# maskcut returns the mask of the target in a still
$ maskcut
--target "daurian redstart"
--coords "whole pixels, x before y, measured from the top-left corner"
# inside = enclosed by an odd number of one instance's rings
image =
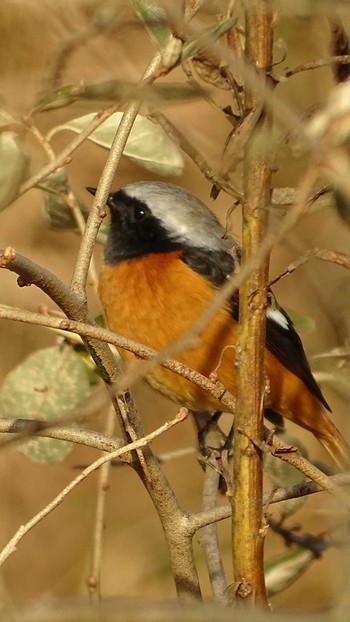
[[[215,215],[194,195],[177,186],[161,182],[136,182],[110,194],[107,201],[111,214],[111,225],[105,250],[105,263],[101,272],[99,289],[109,328],[114,331],[159,351],[184,333],[206,309],[216,291],[235,270],[238,244],[224,237],[224,230]],[[349,464],[350,448],[327,414],[330,408],[312,374],[300,339],[294,328],[290,318],[271,295],[267,308],[265,367],[270,386],[265,397],[265,407],[312,432],[342,469]],[[208,377],[215,370],[219,379],[230,392],[235,396],[235,349],[239,312],[238,291],[217,312],[201,333],[198,345],[179,352],[176,357],[179,361]],[[213,397],[189,381],[160,366],[152,372],[148,380],[151,385],[165,395],[193,410],[221,410]],[[129,360],[132,354],[121,351],[122,358]],[[94,195],[95,188],[87,188]],[[232,246],[236,253],[229,252]]]

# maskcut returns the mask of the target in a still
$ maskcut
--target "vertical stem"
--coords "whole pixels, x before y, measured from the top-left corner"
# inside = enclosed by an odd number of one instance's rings
[[[262,438],[263,428],[263,402],[265,381],[264,364],[266,289],[268,259],[249,275],[240,288],[240,317],[236,364],[237,384],[237,410],[235,418],[233,475],[234,481],[233,514],[232,522],[235,593],[237,601],[252,606],[257,602],[266,603],[266,596],[263,565],[264,532],[262,494],[262,457],[250,439]],[[256,251],[266,230],[267,208],[270,202],[270,187],[271,169],[268,148],[271,125],[271,120],[267,111],[263,110],[256,126],[246,144],[244,164],[244,188],[245,200],[243,208],[243,261],[248,260]],[[266,80],[265,70],[272,65],[272,17],[269,0],[250,0],[246,4],[246,60],[257,67],[257,80]],[[247,87],[245,104],[247,113],[258,105],[258,95],[251,89]]]
[[[92,558],[90,565],[90,570],[87,584],[90,597],[90,602],[97,603],[101,601],[101,571],[103,551],[103,545],[104,529],[106,506],[106,500],[109,487],[110,474],[112,462],[107,460],[101,467],[99,471],[98,477],[97,498],[94,529]],[[116,423],[115,411],[112,405],[108,408],[104,432],[106,436],[112,437],[115,433]]]

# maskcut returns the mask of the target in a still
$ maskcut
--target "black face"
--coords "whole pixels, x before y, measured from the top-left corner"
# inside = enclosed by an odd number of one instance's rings
[[[121,260],[139,256],[149,253],[156,253],[179,249],[180,245],[170,239],[165,228],[159,220],[153,216],[148,206],[140,200],[128,196],[122,189],[118,191],[110,194],[107,203],[111,211],[111,226],[105,250],[105,261],[110,264],[114,264]]]

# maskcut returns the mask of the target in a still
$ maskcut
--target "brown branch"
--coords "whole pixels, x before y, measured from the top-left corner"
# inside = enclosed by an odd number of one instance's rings
[[[164,114],[158,111],[153,111],[149,114],[149,118],[157,122],[166,132],[171,139],[189,156],[210,183],[223,190],[229,195],[239,201],[242,197],[241,192],[234,187],[230,182],[212,169],[201,154],[197,150],[192,143],[174,124],[170,122]]]
[[[59,48],[55,52],[54,58],[49,63],[49,71],[42,81],[41,92],[41,97],[58,87],[66,66],[72,54],[87,43],[91,44],[91,41],[96,37],[106,32],[113,30],[121,30],[134,25],[134,22],[124,20],[116,25],[115,21],[120,15],[120,6],[115,6],[114,11],[111,4],[107,7],[97,7],[96,11],[84,29],[72,35],[61,43]],[[106,18],[108,12],[108,20]]]
[[[29,179],[24,182],[21,186],[18,193],[18,197],[34,187],[41,181],[53,172],[71,161],[71,155],[86,139],[91,133],[115,112],[119,109],[119,105],[115,104],[102,112],[98,112],[94,118],[84,130],[78,135],[57,155],[55,159],[51,161]]]
[[[308,201],[310,205],[317,202],[317,209],[321,209],[325,208],[334,207],[334,196],[330,186],[322,186],[310,197]],[[272,189],[272,205],[293,205],[296,200],[296,189],[292,187],[281,187]]]
[[[280,440],[276,434],[272,434],[268,432],[268,441],[262,444],[258,441],[259,449],[262,451],[269,451],[272,455],[281,460],[289,463],[324,490],[334,495],[337,495],[343,497],[343,494],[338,486],[334,484],[330,477],[324,473],[314,465],[310,463],[307,459],[303,457],[298,448],[294,447],[288,446]],[[350,508],[349,504],[346,505]]]
[[[90,465],[80,474],[66,487],[41,511],[37,514],[26,524],[22,525],[0,553],[0,566],[4,563],[9,556],[15,551],[19,541],[36,525],[59,505],[69,493],[89,475],[109,460],[113,460],[138,448],[144,447],[155,438],[166,431],[173,426],[182,421],[187,417],[187,413],[186,409],[181,409],[174,419],[165,423],[156,430],[141,439],[129,444],[110,453],[106,456],[102,457]]]
[[[56,318],[18,309],[0,306],[0,319],[19,321],[27,323],[39,325],[45,327],[58,329],[65,332],[70,332],[81,335],[83,337],[111,344],[115,346],[131,352],[138,357],[153,360],[158,357],[159,353],[151,348],[115,333],[99,327],[72,320]],[[173,359],[164,359],[159,364],[177,374],[182,376],[210,393],[229,411],[233,411],[235,407],[235,401],[229,392],[222,388],[221,383],[213,382],[201,374]],[[124,379],[121,375],[111,386],[112,391],[118,391],[120,386],[124,386]]]
[[[80,444],[106,452],[113,452],[124,448],[122,439],[107,437],[98,432],[67,427],[49,424],[40,420],[32,420],[0,418],[0,433],[15,434],[37,435],[41,437],[58,439]],[[321,492],[325,489],[313,481],[300,483],[284,488],[279,488],[264,494],[263,501],[264,506]],[[187,535],[191,537],[200,529],[215,522],[229,518],[232,514],[231,505],[221,506],[188,515]],[[350,486],[350,473],[343,473],[332,476],[327,476],[327,482],[338,486]],[[195,452],[195,448],[186,448],[158,456],[160,463]],[[111,459],[117,466],[131,461],[131,454],[123,453],[122,455]],[[122,463],[116,461],[122,459]],[[79,464],[76,468],[82,468]]]
[[[217,528],[216,524],[211,524],[202,529],[200,536],[200,544],[202,545],[208,570],[212,592],[216,601],[224,605],[228,605],[227,588],[227,583],[219,546]],[[217,497],[219,488],[220,474],[217,464],[216,455],[216,450],[221,450],[223,442],[221,430],[210,422],[201,431],[207,430],[204,440],[205,445],[205,449],[211,448],[210,455],[201,461],[204,471],[204,481],[202,497],[202,511],[204,512],[216,507]]]
[[[280,488],[264,493],[263,498],[263,503],[264,507],[291,499],[307,496],[321,492],[324,492],[324,488],[312,481],[299,483],[285,488]],[[232,517],[232,505],[226,504],[207,511],[189,515],[189,522],[188,527],[190,534],[195,535],[196,531],[207,525]],[[348,487],[350,484],[350,473],[343,473],[332,476],[328,476],[328,480],[337,487],[344,486]]]
[[[335,250],[315,248],[305,253],[300,257],[293,261],[276,277],[267,284],[270,287],[293,272],[298,268],[308,262],[309,260],[314,258],[333,263],[346,268],[350,270],[350,256]]]
[[[82,296],[86,297],[86,282],[91,259],[100,225],[106,214],[105,207],[108,195],[118,166],[135,120],[141,107],[141,102],[135,101],[129,104],[123,115],[117,130],[100,179],[82,238],[72,278],[71,285],[72,289],[77,292]],[[139,83],[141,87],[152,83],[156,78],[162,63],[161,55],[157,54],[150,63],[143,75]]]
[[[331,545],[331,541],[322,534],[318,536],[314,536],[308,533],[302,534],[298,534],[291,528],[286,527],[280,522],[273,520],[270,516],[269,521],[269,525],[272,530],[283,538],[287,546],[295,544],[311,551],[316,558],[320,557],[324,551],[328,549]]]
[[[308,62],[298,65],[292,69],[288,69],[282,74],[278,76],[274,76],[274,79],[278,82],[283,81],[288,78],[293,76],[301,72],[308,71],[336,64],[341,65],[348,65],[350,62],[350,57],[349,53],[344,55],[334,55],[327,58],[317,60]]]
[[[99,472],[97,487],[97,498],[93,542],[93,548],[91,560],[89,576],[87,580],[87,585],[91,601],[94,603],[101,601],[101,570],[103,550],[103,540],[105,524],[105,517],[107,493],[109,489],[110,470],[113,462],[109,460],[102,465]],[[107,437],[114,435],[116,424],[116,420],[114,410],[110,405],[107,415],[104,432]]]
[[[26,436],[36,435],[46,438],[52,438],[79,444],[89,447],[108,452],[117,450],[123,447],[124,443],[122,439],[112,437],[108,437],[95,431],[79,429],[46,422],[41,420],[25,419],[14,419],[0,417],[0,433],[5,433],[16,434],[21,440]],[[126,462],[131,462],[130,456]],[[17,436],[14,441],[18,440]]]
[[[260,451],[253,448],[248,438],[240,433],[240,429],[261,439],[263,434],[263,407],[265,380],[264,357],[266,310],[266,285],[268,273],[268,253],[241,285],[239,295],[240,311],[236,361],[237,406],[234,424],[234,440],[232,518],[234,585],[235,598],[244,605],[267,604],[264,575],[264,547],[262,474],[263,468]],[[244,162],[244,190],[242,242],[243,262],[248,261],[255,256],[266,232],[267,208],[270,204],[271,162],[267,149],[257,145],[261,136],[271,133],[271,116],[263,109],[246,143]],[[245,4],[246,42],[246,61],[255,65],[262,76],[272,65],[273,18],[271,8],[266,0],[255,0]],[[248,112],[262,107],[261,99],[254,89],[246,86],[245,107]]]
[[[156,508],[166,536],[175,583],[179,596],[185,598],[200,598],[200,589],[193,554],[191,539],[186,536],[182,527],[185,521],[185,517],[157,461],[147,447],[142,455],[143,461],[135,461],[133,465],[144,484]],[[122,120],[105,167],[103,179],[98,188],[82,241],[73,277],[73,285],[76,289],[74,298],[68,297],[69,304],[58,286],[58,295],[61,299],[61,307],[67,314],[70,319],[91,322],[87,312],[85,286],[87,273],[97,232],[102,219],[105,203],[111,182],[121,155],[122,149],[140,105],[134,101],[129,107]],[[107,385],[111,386],[118,376],[119,372],[109,348],[99,341],[86,337],[85,342]],[[130,395],[126,393],[116,398],[112,393],[112,401],[115,408],[121,415],[121,422],[126,422],[128,430],[132,430],[136,437],[144,436],[142,426]],[[68,153],[65,149],[58,158],[21,187],[22,193],[31,187],[56,168],[66,163]],[[162,64],[158,54],[150,65],[144,76],[145,80],[152,79],[152,71]],[[87,135],[86,129],[69,147],[71,149],[81,143]],[[186,18],[190,19],[200,5],[198,1],[194,7],[186,11]],[[47,285],[41,280],[42,290],[47,289]],[[89,131],[95,129],[91,123]],[[111,108],[109,114],[116,109]],[[58,300],[55,292],[54,300]],[[28,283],[34,282],[29,279]]]

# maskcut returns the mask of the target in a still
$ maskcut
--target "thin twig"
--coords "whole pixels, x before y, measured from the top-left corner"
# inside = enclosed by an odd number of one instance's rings
[[[301,72],[312,70],[335,64],[342,64],[346,65],[350,63],[350,55],[336,55],[330,57],[313,61],[308,62],[298,65],[292,69],[287,69],[284,73],[273,77],[278,82],[283,81],[288,78],[293,76]]]
[[[137,342],[107,330],[99,327],[70,320],[51,317],[19,309],[0,306],[0,319],[14,320],[61,330],[76,333],[82,336],[111,344],[131,352],[139,357],[153,360],[159,355],[156,351]],[[234,411],[235,405],[235,401],[229,392],[222,388],[222,383],[212,382],[206,377],[183,364],[175,360],[169,359],[164,359],[160,364],[164,367],[188,379],[192,382],[210,393],[230,411]],[[113,390],[116,391],[120,388],[120,383],[118,378],[113,384]],[[121,376],[121,385],[124,386],[124,380]]]
[[[102,434],[92,430],[87,430],[64,426],[56,424],[49,424],[41,420],[26,419],[14,419],[0,417],[0,433],[15,434],[21,438],[34,435],[46,438],[51,438],[79,444],[89,447],[108,452],[118,450],[124,446],[123,440],[118,438],[108,437]],[[15,438],[15,442],[19,439]],[[130,462],[130,458],[126,461]]]
[[[45,93],[50,93],[53,89],[58,88],[60,80],[68,61],[72,54],[88,42],[91,44],[93,38],[111,30],[117,29],[115,19],[120,16],[120,8],[117,4],[113,11],[111,2],[106,6],[98,7],[95,13],[89,21],[86,27],[81,31],[79,31],[63,41],[59,49],[55,51],[55,55],[50,64],[49,71],[42,81],[41,90],[41,97],[45,96]],[[118,23],[118,30],[128,27],[134,23],[129,21],[125,22]]]
[[[70,189],[66,195],[65,194],[65,199],[72,212],[78,226],[81,235],[84,235],[86,221],[74,194]],[[95,294],[98,298],[98,275],[96,266],[93,255],[89,263],[88,274],[88,282],[90,286],[92,286]]]
[[[308,533],[304,534],[298,534],[291,528],[285,527],[280,521],[276,521],[270,517],[269,520],[269,525],[272,530],[283,538],[287,546],[294,544],[309,550],[313,553],[315,557],[320,557],[324,551],[328,549],[332,544],[330,538],[324,534],[320,534],[318,537]]]
[[[293,466],[323,489],[334,495],[340,496],[345,502],[343,491],[326,475],[319,469],[302,456],[297,447],[289,447],[279,439],[275,433],[270,438],[266,446],[267,450],[271,452],[276,457],[283,461],[287,462]],[[260,449],[264,450],[263,446],[259,444]],[[348,503],[346,504],[350,507]]]
[[[157,122],[178,145],[193,161],[206,178],[206,179],[219,188],[223,190],[228,194],[236,199],[242,199],[242,193],[233,186],[229,181],[225,179],[212,169],[201,154],[197,150],[192,143],[164,114],[158,111],[153,111],[149,114],[149,118]]]
[[[167,452],[159,454],[158,453],[156,457],[160,464],[165,464],[174,460],[181,459],[187,456],[197,454],[198,450],[195,446],[187,446],[189,447],[184,447]],[[113,461],[112,464],[113,467],[124,467],[125,463],[121,461]]]
[[[103,539],[106,505],[106,497],[109,490],[109,485],[110,473],[112,462],[109,460],[102,465],[98,475],[97,490],[97,498],[95,518],[92,555],[89,576],[87,580],[87,584],[91,602],[99,602],[101,598],[101,569],[103,549]],[[108,410],[104,433],[108,437],[113,435],[115,430],[116,420],[114,410],[111,406]]]
[[[263,497],[263,505],[266,506],[284,501],[314,494],[325,491],[319,485],[312,481],[299,483],[285,488],[278,488],[272,491],[266,492]],[[194,535],[197,531],[205,526],[231,517],[232,511],[230,504],[215,507],[214,509],[189,515],[189,521],[188,528],[190,534]],[[350,486],[350,473],[344,473],[327,477],[336,486]]]
[[[143,102],[135,100],[130,103],[123,115],[117,130],[110,150],[98,185],[79,250],[71,283],[73,290],[85,297],[85,288],[88,271],[98,231],[103,218],[105,214],[104,209],[113,179],[121,158],[133,125]],[[147,67],[139,83],[140,87],[150,84],[158,77],[162,66],[162,55],[156,54]],[[186,11],[186,19],[189,20],[196,12],[198,8],[191,8]],[[166,50],[163,50],[163,56],[166,56]]]
[[[34,187],[42,180],[59,168],[70,162],[72,153],[82,144],[91,133],[115,112],[119,109],[119,104],[114,104],[114,105],[103,111],[96,114],[96,115],[85,129],[78,135],[57,155],[55,159],[50,162],[28,180],[25,181],[21,186],[18,193],[18,197]]]
[[[152,440],[162,434],[175,425],[183,421],[187,416],[187,410],[181,409],[175,418],[167,422],[151,433],[140,439],[102,457],[90,465],[67,486],[42,510],[24,525],[22,525],[0,553],[0,568],[6,560],[16,549],[19,542],[30,530],[49,514],[66,498],[69,493],[89,475],[106,462],[118,458],[124,454],[145,446],[149,444]]]
[[[41,133],[39,129],[34,123],[31,117],[25,117],[24,122],[37,141],[40,146],[46,154],[50,162],[54,161],[56,157],[55,153],[46,137]]]
[[[202,528],[200,535],[200,542],[203,548],[209,575],[211,587],[215,600],[224,605],[228,605],[227,588],[227,582],[220,552],[217,529],[215,523]],[[205,466],[204,483],[202,497],[202,511],[205,512],[216,507],[216,501],[218,492],[220,475],[216,467],[215,458],[212,465],[209,457],[205,462]]]
[[[102,221],[106,214],[105,206],[112,182],[134,122],[141,106],[141,102],[134,102],[128,106],[124,114],[119,125],[102,174],[97,189],[81,242],[71,282],[71,288],[82,296],[85,296],[85,290],[88,271],[99,228]],[[151,64],[146,72],[142,83],[150,82],[156,77],[156,73],[161,63],[161,57],[157,56]]]
[[[289,264],[279,275],[269,282],[268,286],[270,287],[293,272],[298,268],[314,258],[337,264],[350,270],[350,256],[335,250],[315,248],[307,252]]]

